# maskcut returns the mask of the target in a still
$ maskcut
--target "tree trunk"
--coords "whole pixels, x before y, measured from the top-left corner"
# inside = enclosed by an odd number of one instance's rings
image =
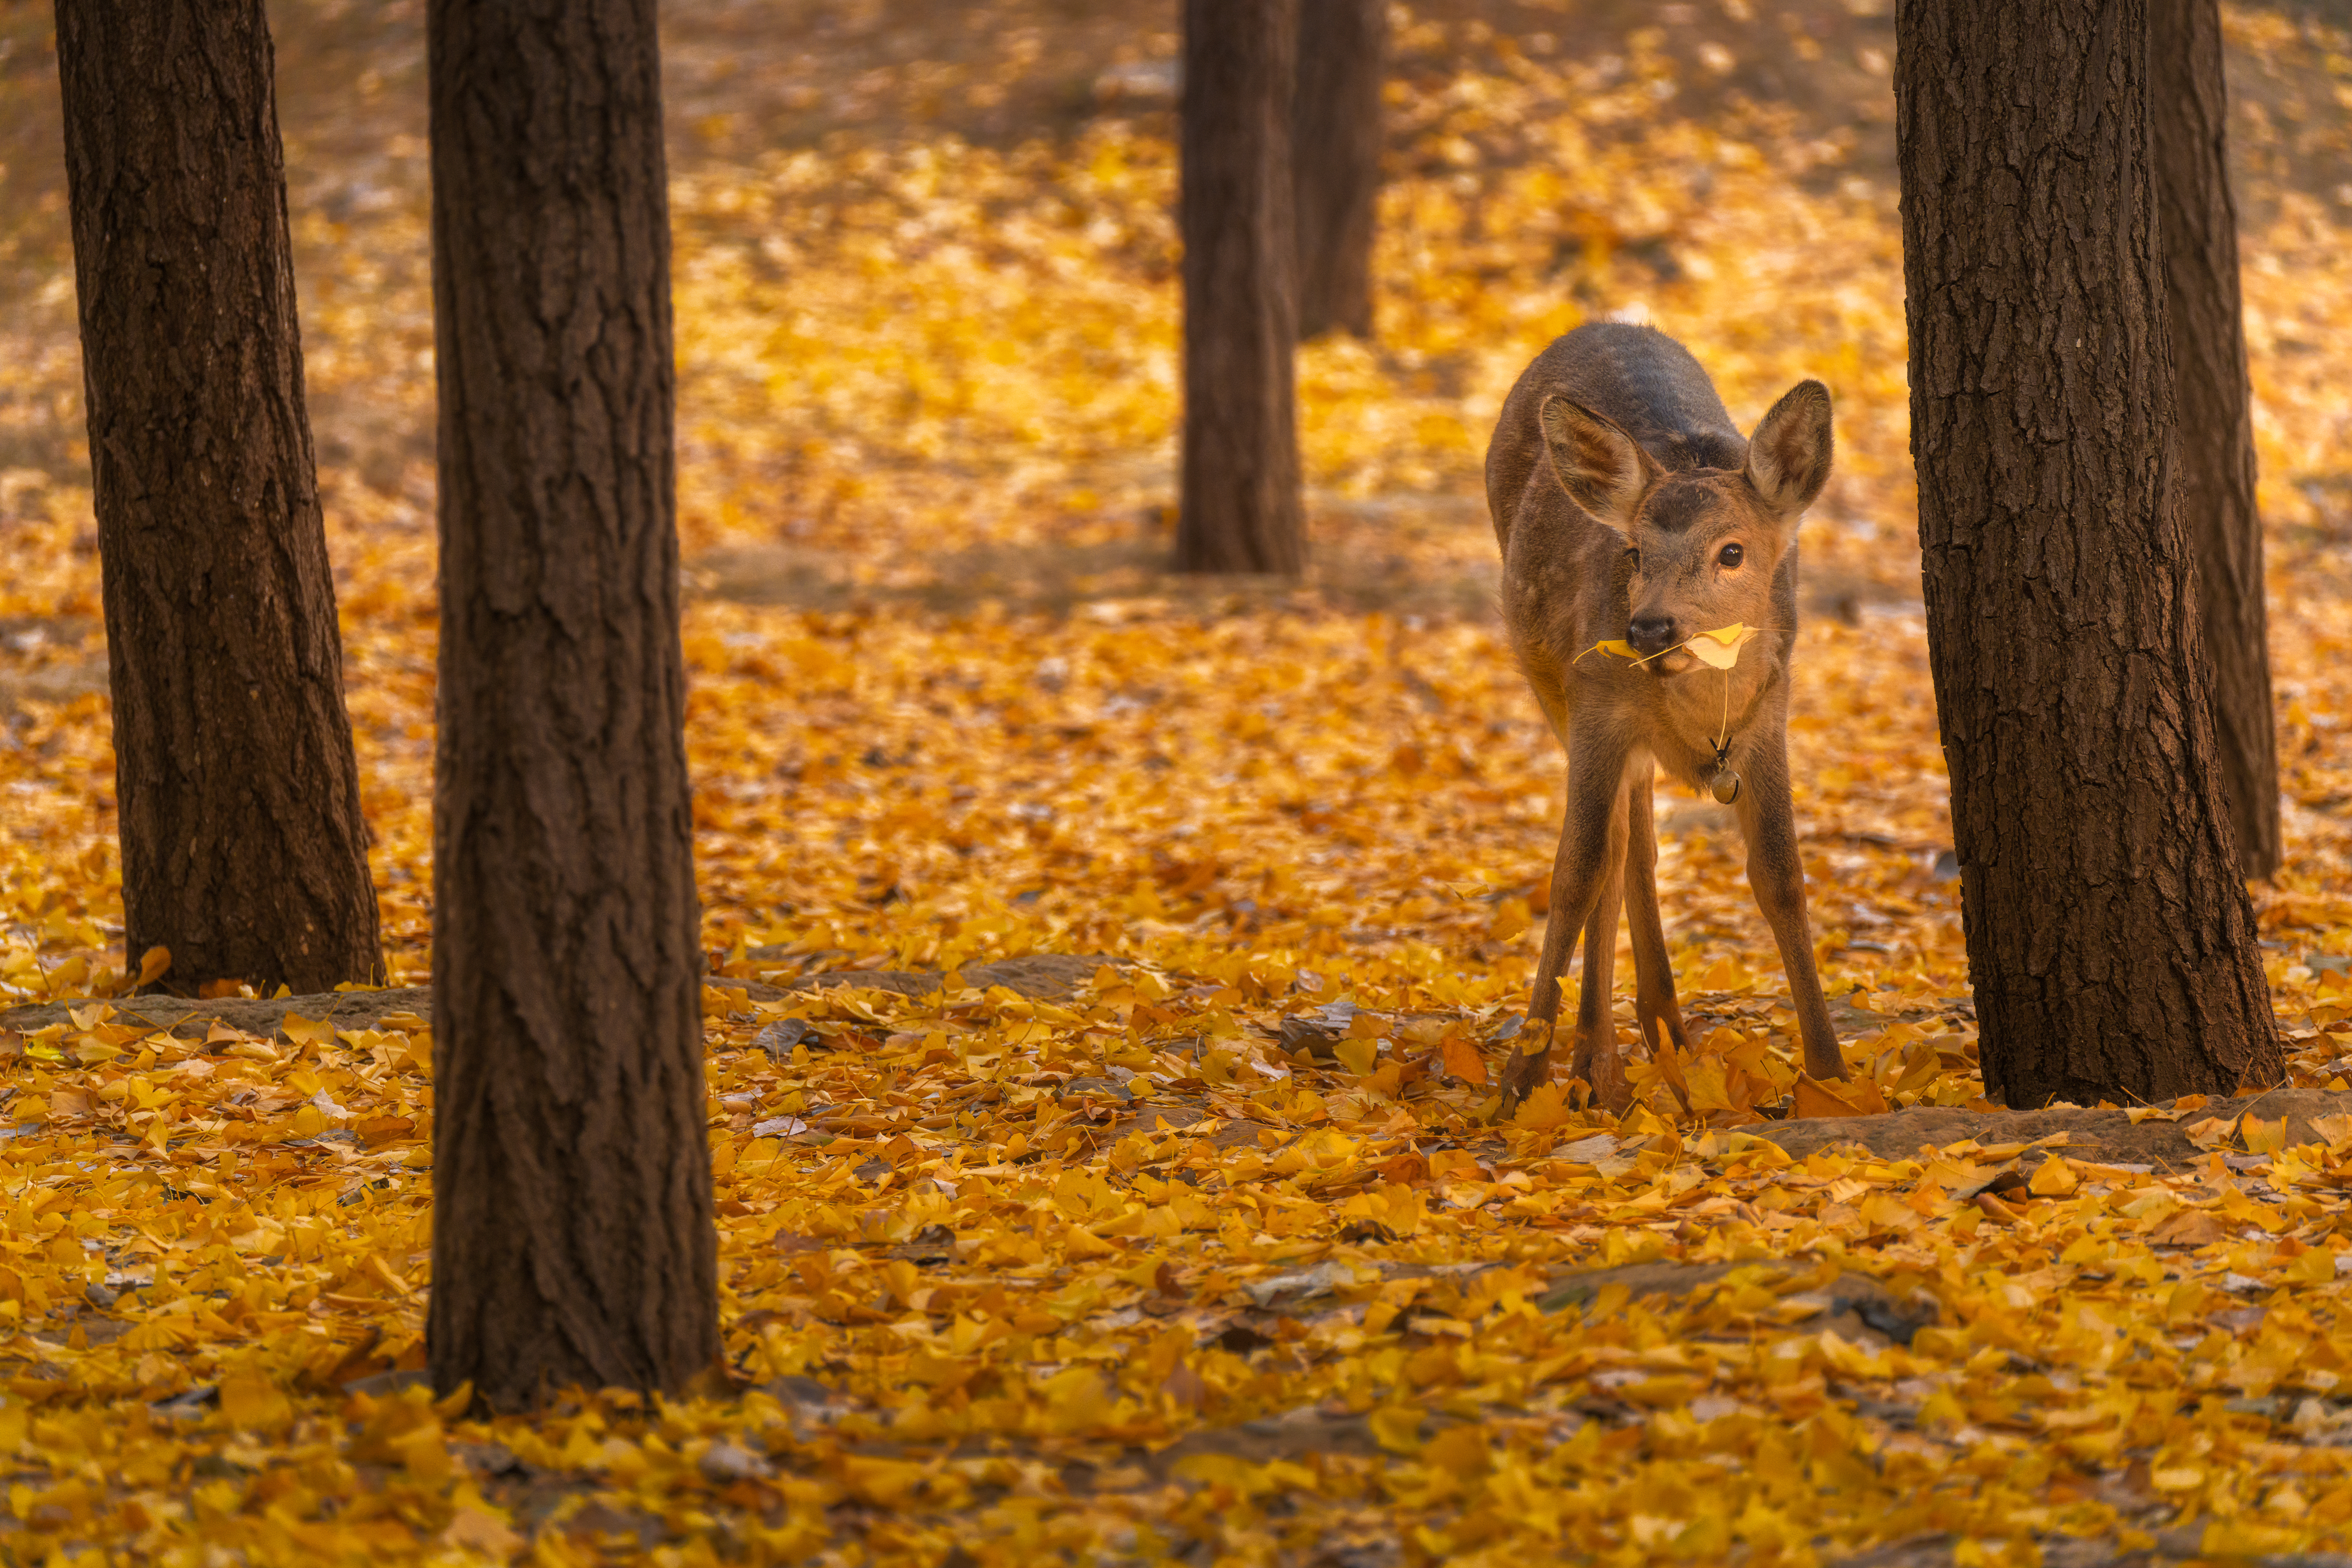
[[[2161,1099],[2279,1081],[2284,1069],[2216,761],[2209,674],[2193,601],[2193,552],[2172,495],[2173,381],[2155,204],[2146,0],[1899,0],[1896,80],[1913,423],[1932,673],[1940,711],[1987,1093],[2014,1105]]]
[[[260,0],[58,0],[57,29],[94,498],[103,570],[128,959],[162,946],[173,955],[163,988],[187,994],[215,979],[310,992],[383,976],[304,387],[268,33]]]
[[[1292,358],[1297,328],[1290,130],[1297,0],[1186,0],[1180,214],[1183,243],[1185,402],[1177,570],[1202,572],[1298,574],[1305,554]]]
[[[2264,878],[2276,872],[2280,855],[2279,790],[2267,650],[2262,533],[2257,510],[2250,388],[2239,285],[2236,218],[2225,159],[2226,94],[2217,0],[2150,0],[2157,179],[2178,407],[2179,477],[2182,520],[2196,555],[2203,640],[2214,674],[2214,718],[2220,761],[2242,871]]]
[[[1302,341],[1335,329],[1369,339],[1372,334],[1371,256],[1383,141],[1381,92],[1386,52],[1386,0],[1298,0],[1297,85],[1292,120],[1297,252],[1298,330]]]
[[[524,1408],[569,1385],[676,1390],[718,1354],[715,1240],[702,1064],[698,911],[692,872],[675,522],[669,245],[654,0],[432,1],[428,30],[439,447],[441,616],[435,824],[436,1216],[427,1350],[436,1390],[468,1382],[496,1408]]]

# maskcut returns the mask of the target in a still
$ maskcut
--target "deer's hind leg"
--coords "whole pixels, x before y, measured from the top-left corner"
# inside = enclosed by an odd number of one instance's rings
[[[1595,1100],[1614,1112],[1622,1112],[1632,1101],[1615,1034],[1613,1009],[1613,979],[1618,925],[1626,888],[1625,860],[1628,845],[1628,786],[1622,783],[1611,809],[1611,827],[1605,856],[1606,875],[1582,932],[1584,965],[1571,1072],[1591,1087]]]
[[[1654,1055],[1660,1050],[1661,1033],[1678,1053],[1687,1049],[1655,886],[1656,843],[1652,767],[1640,766],[1627,786],[1628,831],[1623,877],[1636,984],[1636,1015],[1645,1040]]]

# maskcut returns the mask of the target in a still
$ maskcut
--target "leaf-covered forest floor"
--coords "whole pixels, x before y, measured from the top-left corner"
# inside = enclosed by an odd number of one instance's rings
[[[2352,1049],[2351,434],[2332,349],[2352,312],[2351,38],[2258,8],[2229,11],[2289,863],[2256,897],[2297,1094],[2077,1121],[1963,1121],[1980,1093],[1918,596],[1884,14],[1438,0],[1402,15],[1376,343],[1319,342],[1300,357],[1315,573],[1291,591],[1168,579],[1177,319],[1167,81],[1173,6],[828,1],[678,10],[668,18],[691,736],[711,981],[709,1080],[729,1369],[685,1400],[585,1396],[536,1419],[471,1420],[416,1388],[429,1218],[430,1041],[416,992],[158,1012],[123,998],[5,1015],[0,1134],[0,1555],[199,1563],[612,1557],[861,1563],[2087,1563],[2352,1561],[2352,1125],[2327,1101]],[[1840,471],[1809,521],[1793,747],[1817,944],[1859,1092],[1905,1108],[1858,1147],[1805,1134],[1783,981],[1719,808],[1663,797],[1661,883],[1695,1052],[1635,1068],[1644,1104],[1621,1122],[1549,1093],[1497,1125],[1486,1079],[1530,971],[1559,798],[1557,752],[1496,641],[1477,459],[1503,389],[1552,334],[1611,311],[1642,315],[1691,343],[1743,422],[1805,374],[1837,396]],[[425,981],[434,612],[421,5],[307,3],[277,12],[306,350],[376,875],[397,985]],[[45,6],[0,11],[0,1005],[117,994],[122,965],[103,659]]]

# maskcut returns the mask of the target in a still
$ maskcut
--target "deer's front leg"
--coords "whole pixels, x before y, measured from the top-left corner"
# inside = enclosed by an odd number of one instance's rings
[[[1587,923],[1615,865],[1612,852],[1622,857],[1622,814],[1616,811],[1625,760],[1622,752],[1571,747],[1567,787],[1567,804],[1552,874],[1544,940],[1520,1050],[1512,1054],[1501,1074],[1503,1110],[1507,1114],[1549,1077],[1552,1028],[1559,1008],[1559,978],[1565,971],[1574,943]]]
[[[1779,947],[1798,1018],[1807,1073],[1819,1081],[1849,1076],[1829,1016],[1815,965],[1805,902],[1803,873],[1795,829],[1784,747],[1769,745],[1744,760],[1748,779],[1734,805],[1748,850],[1748,872],[1751,887]]]

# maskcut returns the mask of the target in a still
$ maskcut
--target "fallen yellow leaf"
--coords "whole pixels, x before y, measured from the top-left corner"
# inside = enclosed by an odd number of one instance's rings
[[[2043,1160],[2028,1180],[2028,1190],[2039,1197],[2064,1197],[2074,1192],[2079,1185],[2079,1177],[2069,1161],[2063,1156],[2053,1155]]]
[[[501,1520],[482,1509],[469,1506],[458,1509],[438,1538],[442,1546],[479,1552],[495,1558],[510,1559],[521,1552],[529,1542]]]
[[[1457,1033],[1447,1037],[1440,1043],[1440,1052],[1444,1070],[1450,1075],[1472,1085],[1486,1084],[1488,1075],[1485,1060],[1475,1040]]]
[[[1800,1076],[1793,1086],[1794,1115],[1801,1118],[1831,1118],[1885,1113],[1889,1108],[1876,1083],[1859,1078],[1848,1081],[1819,1081],[1807,1076]]]

